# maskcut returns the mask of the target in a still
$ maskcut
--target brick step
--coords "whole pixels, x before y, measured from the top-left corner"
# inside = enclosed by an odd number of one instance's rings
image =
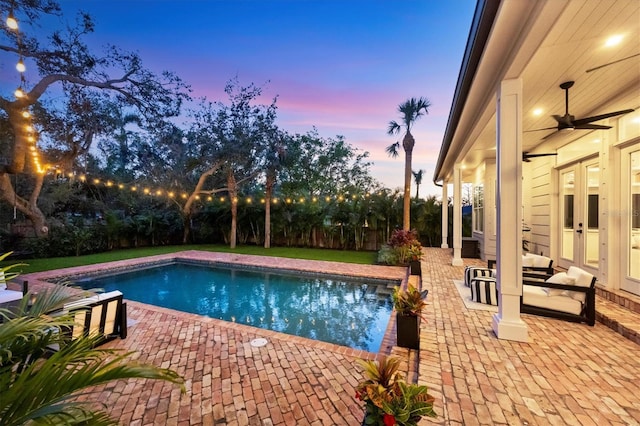
[[[625,292],[618,291],[614,291],[598,288],[596,292],[596,317],[597,321],[612,329],[626,338],[640,345],[640,297],[635,296]]]
[[[621,290],[612,290],[596,286],[596,294],[601,297],[617,304],[633,312],[640,314],[640,297],[625,291]]]

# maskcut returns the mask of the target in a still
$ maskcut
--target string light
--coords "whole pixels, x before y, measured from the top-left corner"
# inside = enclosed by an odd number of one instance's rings
[[[177,193],[171,190],[146,187],[134,184],[127,185],[122,183],[115,182],[108,179],[102,180],[98,178],[92,178],[88,180],[95,185],[103,185],[109,188],[117,188],[121,190],[128,189],[133,192],[141,191],[148,196],[164,197],[172,199],[178,196],[185,200],[189,198],[189,194],[185,192]],[[322,198],[328,203],[333,201],[340,202],[347,202],[361,200],[370,199],[372,193],[366,193],[362,195],[356,194],[350,194],[347,193],[333,196],[326,195]],[[288,205],[303,204],[309,202],[317,203],[321,199],[317,196],[307,197],[302,196],[297,198],[289,197],[282,199],[275,197],[271,198],[271,203],[275,205],[279,204],[281,200]],[[195,200],[211,202],[218,201],[225,204],[228,200],[236,204],[241,200],[237,197],[229,198],[222,196],[215,198],[211,195],[203,196],[194,193],[193,197]],[[48,165],[41,165],[37,156],[37,151],[34,146],[30,146],[31,155],[34,157],[34,163],[41,174],[53,166]],[[68,176],[71,181],[76,176],[73,172],[66,174],[56,168],[58,176]],[[246,196],[241,199],[246,205],[250,205],[254,203],[254,197],[250,196]],[[84,175],[80,175],[76,178],[82,182],[86,182],[88,178]],[[263,196],[260,200],[260,204],[266,204],[266,200]]]
[[[26,71],[26,67],[24,63],[22,58],[20,58],[20,59],[16,65],[16,68],[18,72],[23,73]]]
[[[27,94],[24,88],[26,85],[26,80],[24,74],[26,70],[26,66],[24,62],[24,56],[22,50],[21,35],[18,30],[18,21],[14,16],[12,11],[10,11],[5,22],[9,29],[16,32],[18,43],[18,50],[19,56],[18,61],[16,64],[16,69],[20,74],[20,84],[14,92],[14,96],[18,100],[25,98]],[[36,146],[37,140],[36,136],[34,134],[35,130],[31,123],[25,123],[25,129],[27,133],[26,139],[28,144],[28,148],[31,153],[34,168],[37,173],[42,174],[46,173],[51,166],[52,165],[42,165],[40,161],[39,154]],[[26,109],[21,112],[22,117],[26,120],[32,119],[31,113]]]
[[[6,24],[9,29],[13,30],[17,30],[18,28],[18,23],[14,16],[13,16],[12,12],[10,12],[6,20]]]

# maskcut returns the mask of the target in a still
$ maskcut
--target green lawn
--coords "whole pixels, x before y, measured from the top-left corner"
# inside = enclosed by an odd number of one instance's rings
[[[24,273],[29,273],[113,261],[176,252],[186,250],[198,250],[216,252],[228,252],[243,254],[317,260],[332,261],[361,264],[375,264],[377,253],[368,251],[355,251],[320,249],[302,248],[277,247],[266,249],[256,246],[240,246],[233,250],[223,245],[181,245],[179,246],[169,246],[129,249],[75,257],[48,258],[44,259],[11,260],[0,263],[0,267],[16,263],[27,263],[28,265],[13,270],[20,270]]]

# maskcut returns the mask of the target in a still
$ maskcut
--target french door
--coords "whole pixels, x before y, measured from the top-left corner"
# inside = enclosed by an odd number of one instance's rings
[[[621,194],[622,230],[620,243],[622,247],[621,266],[622,270],[621,289],[640,295],[640,147],[637,143],[630,147],[621,151]]]
[[[567,268],[573,265],[589,270],[593,273],[599,268],[599,204],[600,172],[598,158],[591,160],[577,163],[559,170],[559,192],[560,196],[559,209],[559,220],[561,236],[559,242],[560,246],[558,264],[562,267]]]

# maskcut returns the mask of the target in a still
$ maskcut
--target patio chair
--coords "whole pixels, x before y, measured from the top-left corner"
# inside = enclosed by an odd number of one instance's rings
[[[7,284],[6,277],[4,271],[0,271],[0,308],[11,308],[18,305],[28,290],[28,285],[27,281],[23,281],[22,291],[8,289]]]
[[[554,274],[553,264],[553,260],[546,256],[528,253],[522,256],[523,279],[544,281]],[[496,266],[496,260],[490,259],[487,263],[488,269],[494,269]]]
[[[82,299],[65,304],[62,313],[72,313],[74,317],[74,324],[69,331],[72,339],[76,339],[82,336],[100,336],[100,344],[118,337],[124,339],[127,335],[126,303],[123,303],[123,294],[119,291],[111,291]]]
[[[556,274],[544,281],[537,279],[523,279],[523,292],[521,300],[521,312],[531,314],[561,319],[574,322],[584,322],[591,326],[595,325],[595,287],[596,277],[589,273],[575,266],[571,266],[566,273],[562,272]]]

